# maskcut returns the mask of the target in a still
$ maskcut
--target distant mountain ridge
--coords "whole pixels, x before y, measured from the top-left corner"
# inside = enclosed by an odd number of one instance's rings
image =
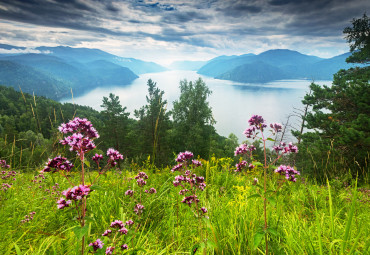
[[[167,69],[152,62],[147,62],[132,58],[123,58],[97,49],[79,48],[74,48],[62,46],[54,47],[40,47],[33,49],[28,53],[27,48],[3,44],[0,44],[0,84],[13,87],[17,89],[21,88],[25,92],[31,93],[35,92],[37,95],[44,96],[57,100],[71,94],[71,88],[74,93],[78,94],[92,88],[99,87],[117,85],[126,85],[131,83],[134,79],[138,78],[138,74],[153,72],[160,72]]]
[[[239,56],[220,56],[210,60],[198,70],[199,74],[210,76],[219,79],[248,83],[265,83],[277,80],[286,79],[300,79],[323,80],[332,80],[333,74],[342,69],[347,69],[356,65],[346,63],[345,60],[351,53],[346,53],[332,58],[326,59],[315,56],[306,55],[295,51],[284,49],[277,49],[275,50],[269,50],[257,55],[251,54],[247,54]]]

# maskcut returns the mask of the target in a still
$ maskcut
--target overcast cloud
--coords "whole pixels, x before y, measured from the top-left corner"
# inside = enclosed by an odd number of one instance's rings
[[[353,18],[358,18],[370,10],[370,0],[224,0],[165,0],[161,1],[143,0],[123,0],[119,1],[103,0],[29,0],[25,1],[15,0],[1,0],[0,5],[0,43],[28,47],[66,45],[76,47],[85,47],[98,48],[122,56],[154,61],[164,64],[181,59],[207,60],[218,55],[257,53],[270,49],[286,48],[323,57],[330,57],[348,51],[348,46],[343,37],[342,30],[349,25]]]

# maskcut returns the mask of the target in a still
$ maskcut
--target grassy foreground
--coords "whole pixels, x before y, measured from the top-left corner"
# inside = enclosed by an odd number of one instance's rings
[[[135,223],[135,227],[129,230],[130,234],[124,237],[129,249],[122,252],[117,246],[114,254],[264,254],[265,239],[259,233],[263,228],[263,200],[257,197],[248,197],[256,193],[257,186],[253,185],[253,177],[262,180],[262,170],[248,173],[234,173],[230,166],[232,160],[212,158],[209,162],[203,161],[203,166],[196,169],[196,173],[205,177],[207,188],[199,195],[202,205],[208,209],[208,218],[197,219],[194,209],[180,202],[183,197],[178,194],[179,190],[172,183],[176,174],[167,169],[154,170],[144,167],[137,170],[147,172],[148,177],[145,189],[153,187],[158,191],[154,194],[148,194],[141,191],[133,178],[138,172],[133,170],[111,171],[100,177],[96,188],[87,199],[87,213],[86,254],[93,249],[87,245],[100,237],[105,245],[99,253],[104,254],[105,248],[112,243],[112,239],[101,235],[115,219],[125,221],[132,219]],[[270,254],[370,254],[370,194],[368,189],[357,189],[355,180],[346,186],[338,180],[331,181],[329,185],[319,185],[312,180],[299,177],[296,183],[288,183],[268,205],[269,241]],[[6,191],[0,191],[0,254],[79,254],[81,246],[80,234],[76,229],[75,212],[72,208],[57,209],[56,200],[60,197],[59,192],[71,186],[65,178],[58,173],[45,173],[45,179],[33,177],[39,174],[36,170],[34,173],[22,173],[17,175],[12,187]],[[139,216],[134,213],[134,208],[139,198],[145,207],[143,214]],[[135,199],[124,194],[129,188],[141,195]],[[86,175],[87,184],[91,183],[98,173],[92,171]],[[275,186],[279,176],[271,174],[268,185]],[[71,172],[70,180],[77,183],[78,173]],[[33,219],[26,221],[31,212],[35,212]],[[259,244],[258,239],[263,239]]]

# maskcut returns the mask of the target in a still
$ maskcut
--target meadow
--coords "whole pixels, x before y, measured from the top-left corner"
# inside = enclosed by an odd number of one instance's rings
[[[3,161],[0,200],[0,250],[5,254],[264,254],[367,254],[370,250],[370,215],[369,205],[370,193],[366,183],[359,189],[356,178],[344,183],[339,177],[320,184],[308,176],[299,176],[298,172],[291,167],[291,175],[282,176],[273,164],[265,164],[249,160],[249,165],[240,159],[240,163],[235,167],[233,159],[211,157],[208,161],[200,159],[189,161],[194,158],[191,152],[180,153],[176,159],[178,165],[159,169],[153,166],[150,159],[140,165],[126,161],[116,164],[122,158],[119,152],[109,148],[106,167],[98,166],[102,155],[95,154],[91,161],[85,160],[92,157],[88,151],[95,146],[92,141],[95,136],[94,129],[87,128],[75,119],[70,126],[61,126],[59,130],[63,133],[63,128],[71,132],[77,130],[86,136],[76,143],[77,133],[59,142],[77,152],[77,159],[72,164],[65,158],[58,156],[50,160],[45,167],[22,173],[14,169],[7,169]],[[241,157],[250,147],[246,145],[237,148],[235,154]],[[263,130],[263,120],[254,126]],[[283,149],[294,151],[294,146],[290,145]],[[263,137],[263,143],[269,139]]]

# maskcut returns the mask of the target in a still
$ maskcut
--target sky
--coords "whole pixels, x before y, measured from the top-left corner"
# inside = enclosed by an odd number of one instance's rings
[[[345,27],[350,26],[353,18],[360,18],[366,12],[370,12],[370,0],[186,0],[51,0],[0,0],[0,43],[26,47],[31,53],[36,46],[62,46],[96,48],[123,57],[132,57],[165,65],[177,60],[207,60],[220,55],[238,55],[250,53],[258,54],[269,49],[291,49],[306,54],[327,58],[350,51],[342,32]]]

